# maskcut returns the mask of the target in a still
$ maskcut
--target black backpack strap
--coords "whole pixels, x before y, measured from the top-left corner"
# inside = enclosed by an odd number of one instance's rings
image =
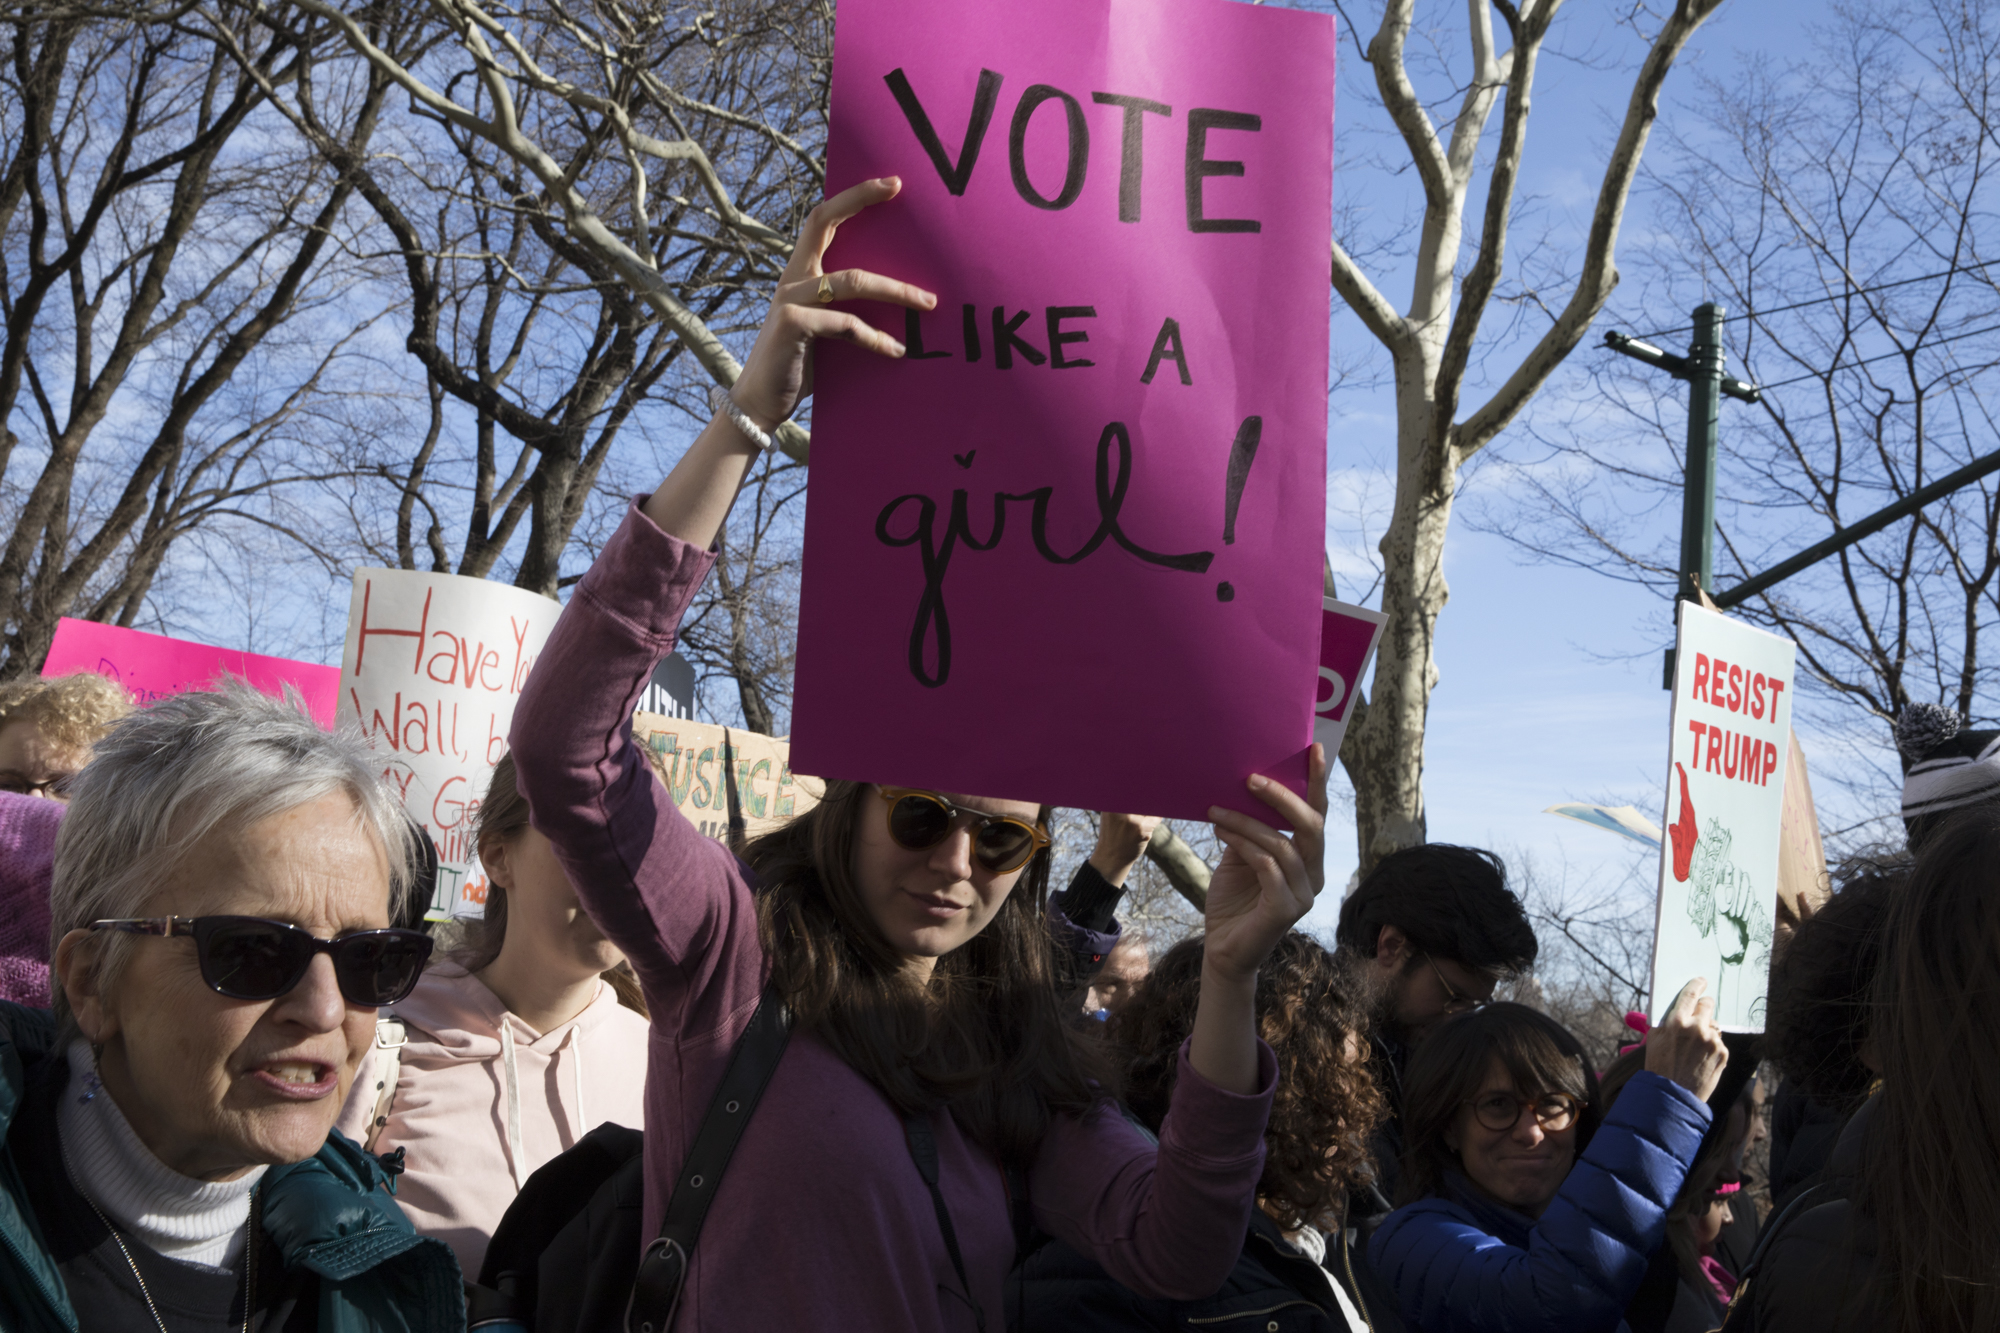
[[[774,987],[767,987],[735,1049],[694,1140],[664,1214],[659,1235],[650,1243],[641,1260],[623,1322],[627,1333],[665,1333],[670,1328],[687,1275],[691,1255],[717,1187],[744,1130],[784,1052],[790,1035],[790,1016]]]
[[[1832,1201],[1832,1197],[1815,1197],[1828,1195],[1829,1185],[1823,1183],[1803,1190],[1765,1225],[1743,1270],[1717,1333],[1741,1333],[1755,1327],[1747,1298],[1752,1279],[1759,1272],[1767,1250],[1786,1225],[1819,1203]]]
[[[947,1251],[959,1280],[963,1297],[973,1312],[977,1329],[984,1333],[985,1326],[983,1310],[971,1292],[966,1269],[947,1205],[939,1184],[939,1155],[928,1114],[912,1114],[905,1117],[906,1136],[912,1158],[929,1190]]]

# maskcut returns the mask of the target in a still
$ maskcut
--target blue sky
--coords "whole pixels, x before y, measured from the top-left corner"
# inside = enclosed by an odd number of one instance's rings
[[[1637,866],[1648,883],[1657,858],[1636,843],[1541,811],[1560,800],[1632,802],[1658,824],[1670,697],[1661,687],[1661,652],[1673,642],[1671,601],[1649,590],[1584,570],[1533,561],[1510,542],[1465,521],[1469,514],[1505,515],[1508,500],[1475,467],[1455,517],[1444,561],[1452,597],[1437,627],[1439,681],[1431,700],[1425,774],[1429,836],[1531,858],[1540,873],[1577,882],[1620,881]],[[1582,7],[1574,5],[1559,18],[1551,45],[1571,54],[1542,60],[1537,79],[1521,187],[1528,213],[1516,235],[1547,233],[1552,244],[1581,244],[1607,148],[1624,109],[1637,43]],[[1662,119],[1699,92],[1698,75],[1723,78],[1742,61],[1800,55],[1821,5],[1729,0],[1693,41],[1667,84]],[[1386,122],[1373,100],[1372,76],[1344,36],[1336,143],[1336,199],[1374,211],[1413,210],[1410,182],[1352,162],[1374,146],[1369,133]],[[1394,437],[1393,403],[1387,391],[1343,387],[1332,396],[1330,526],[1338,526],[1342,486],[1363,486],[1377,503],[1388,500],[1386,466]],[[1662,327],[1684,322],[1686,311],[1640,306],[1631,244],[1650,224],[1642,190],[1629,208],[1619,257],[1626,280],[1570,365],[1610,354],[1597,349],[1604,328]],[[1327,854],[1328,894],[1307,924],[1331,928],[1340,890],[1359,860],[1350,824],[1333,828]],[[1374,344],[1350,316],[1335,319],[1335,359]],[[1406,275],[1377,282],[1399,309],[1408,302]],[[1516,427],[1492,451],[1506,459],[1521,435]],[[1481,181],[1467,210],[1474,226],[1483,202]],[[1514,364],[1503,350],[1490,368],[1498,376]],[[1349,568],[1358,566],[1357,542],[1347,536]],[[1439,9],[1438,17],[1461,31],[1464,20]],[[1342,595],[1355,596],[1362,586],[1342,579]],[[1814,739],[1801,730],[1810,764]],[[1497,110],[1487,136],[1498,136]]]

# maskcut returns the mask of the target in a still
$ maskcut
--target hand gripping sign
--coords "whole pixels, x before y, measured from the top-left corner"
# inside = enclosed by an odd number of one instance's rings
[[[1655,1009],[1664,1009],[1692,975],[1706,976],[1716,1001],[1716,1022],[1726,1031],[1762,1031],[1778,888],[1788,762],[1795,644],[1684,600],[1679,606],[1666,817],[1661,857],[1652,989]]]
[[[901,176],[902,194],[841,227],[825,267],[873,269],[938,293],[932,312],[858,303],[855,311],[906,342],[908,357],[890,362],[833,342],[819,345],[793,739],[799,765],[812,772],[985,795],[1202,818],[1212,803],[1265,812],[1242,785],[1256,771],[1302,788],[1318,655],[1324,503],[1334,31],[1330,17],[1212,0],[843,0],[836,33],[827,191],[880,175]]]
[[[483,908],[484,873],[479,869],[472,826],[496,765],[504,755],[513,708],[561,608],[554,600],[507,585],[461,576],[370,568],[356,571],[340,674],[339,716],[358,724],[383,762],[382,776],[436,846],[440,870],[431,915],[477,915]]]

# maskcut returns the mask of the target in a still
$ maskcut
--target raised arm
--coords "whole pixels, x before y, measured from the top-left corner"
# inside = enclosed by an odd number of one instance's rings
[[[837,336],[891,358],[903,356],[903,344],[848,312],[831,308],[829,303],[853,300],[885,301],[929,311],[937,302],[933,293],[859,269],[824,273],[821,260],[841,224],[869,206],[889,200],[900,191],[900,178],[890,177],[863,182],[821,203],[809,214],[752,351],[730,394],[752,422],[767,432],[792,415],[811,388],[813,339]],[[725,416],[719,414],[695,441],[664,482],[643,505],[643,512],[664,532],[705,550],[714,541],[756,456],[757,446]]]

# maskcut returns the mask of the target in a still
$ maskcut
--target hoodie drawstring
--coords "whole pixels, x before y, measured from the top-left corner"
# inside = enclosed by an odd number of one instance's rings
[[[585,1101],[585,1084],[583,1070],[582,1044],[580,1034],[573,1026],[569,1044],[573,1069],[576,1104],[576,1119],[571,1128],[571,1143],[580,1139],[591,1123],[588,1117]]]
[[[525,1156],[522,1139],[519,1081],[514,1041],[509,1023],[504,1020],[500,1026],[507,1105],[507,1138],[510,1161],[510,1170],[517,1193],[522,1185],[522,1164]]]

